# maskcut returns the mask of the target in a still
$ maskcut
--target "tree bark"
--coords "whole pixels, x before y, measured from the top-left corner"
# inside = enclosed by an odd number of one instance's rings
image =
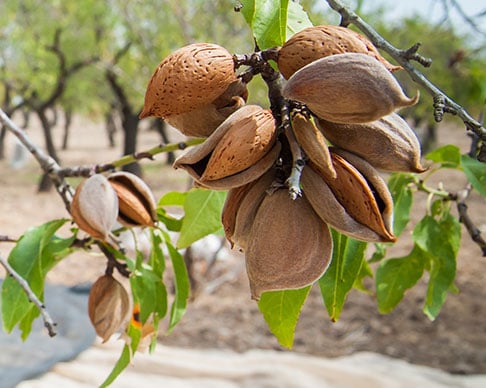
[[[160,119],[156,119],[153,123],[153,125],[160,135],[164,144],[166,144],[170,143],[170,140],[167,133],[167,126],[166,122]],[[173,164],[175,160],[175,155],[173,151],[167,153],[167,162],[168,166]]]
[[[71,124],[72,122],[72,111],[71,109],[68,109],[64,110],[64,130],[62,146],[62,150],[67,150],[68,146],[69,137]]]
[[[40,110],[36,111],[42,126],[43,131],[45,140],[45,145],[47,153],[57,162],[59,161],[53,140],[52,135],[51,127],[51,123],[46,114],[45,108]],[[47,173],[44,173],[39,183],[38,192],[46,192],[50,190],[52,186],[52,182],[49,177]]]
[[[122,127],[124,135],[124,142],[123,153],[126,155],[135,153],[137,148],[137,140],[139,119],[138,116],[139,110],[135,110],[132,106],[125,91],[119,82],[116,74],[112,69],[108,69],[105,74],[108,82],[117,99],[118,103],[117,105],[120,110],[122,121]],[[135,162],[122,167],[124,171],[130,172],[140,176],[143,174],[139,163]]]
[[[106,130],[110,148],[114,148],[116,145],[115,138],[115,134],[117,129],[114,114],[115,116],[115,107],[113,107],[113,109],[106,113],[105,114],[105,128]]]
[[[138,115],[124,109],[123,114],[122,123],[124,135],[124,145],[123,152],[125,155],[132,154],[136,152],[136,148],[138,131],[138,126],[139,120]],[[137,175],[141,177],[142,175],[142,171],[139,163],[135,162],[124,166],[123,170]]]

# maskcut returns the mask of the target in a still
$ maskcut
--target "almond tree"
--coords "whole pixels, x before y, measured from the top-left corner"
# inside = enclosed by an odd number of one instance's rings
[[[485,154],[486,128],[463,107],[428,79],[421,71],[430,61],[419,53],[419,45],[397,49],[351,9],[337,0],[326,1],[340,17],[340,25],[313,26],[306,12],[297,2],[275,1],[272,7],[262,7],[258,1],[244,0],[231,17],[247,20],[251,32],[248,37],[257,47],[244,55],[216,43],[196,42],[172,50],[144,81],[145,94],[141,117],[164,119],[190,138],[183,143],[163,145],[101,165],[64,167],[47,155],[1,110],[0,121],[25,144],[53,182],[76,226],[67,238],[56,234],[69,219],[53,220],[26,232],[2,263],[11,276],[4,280],[2,294],[2,317],[5,331],[19,326],[23,339],[29,334],[33,320],[41,313],[50,335],[55,335],[55,325],[42,300],[45,275],[58,261],[76,249],[98,248],[106,257],[106,272],[95,281],[89,300],[89,316],[98,335],[106,340],[121,330],[126,341],[123,353],[102,386],[110,384],[128,365],[136,351],[156,343],[159,322],[167,316],[169,331],[182,319],[189,298],[189,281],[181,250],[206,235],[223,230],[228,241],[244,253],[249,284],[249,295],[256,301],[271,331],[283,346],[292,347],[297,320],[312,286],[318,286],[329,317],[337,322],[352,287],[374,294],[379,312],[388,313],[398,305],[406,292],[428,273],[423,313],[432,320],[436,318],[453,287],[462,228],[478,247],[478,254],[486,255],[486,242],[468,209],[468,198],[473,190],[485,198]],[[422,155],[414,130],[396,111],[416,103],[419,95],[406,95],[394,73],[403,72],[424,90],[430,113],[437,122],[452,113],[473,140],[468,155],[452,144]],[[142,159],[177,149],[185,150],[174,164],[194,179],[197,187],[185,192],[171,192],[156,200],[143,180],[131,173],[112,171]],[[411,251],[403,257],[387,257],[388,246],[398,241],[410,221],[411,203],[417,193],[427,194],[426,210],[419,222],[413,226]],[[149,232],[152,252],[145,259],[140,251],[131,257],[119,243],[119,232],[141,226]],[[460,191],[450,191],[447,184],[433,188],[429,180],[436,172],[449,169],[459,170],[468,182]],[[265,106],[249,101],[249,86],[257,77],[264,81],[268,94]],[[170,308],[164,276],[166,260],[171,260],[175,293]],[[182,218],[173,217],[167,208],[178,205],[185,212]],[[131,294],[115,279],[114,274],[127,277]],[[69,184],[68,177],[86,177],[75,189]],[[366,257],[369,243],[375,248],[371,257]],[[365,278],[372,278],[374,286],[366,286]],[[168,232],[178,232],[175,243]],[[123,227],[114,230],[116,219]],[[192,31],[184,24],[186,35]]]

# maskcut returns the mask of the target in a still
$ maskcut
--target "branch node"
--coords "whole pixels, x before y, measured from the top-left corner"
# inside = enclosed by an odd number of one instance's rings
[[[434,117],[434,118],[436,122],[441,122],[443,118],[445,111],[445,99],[443,95],[438,94],[433,97]]]

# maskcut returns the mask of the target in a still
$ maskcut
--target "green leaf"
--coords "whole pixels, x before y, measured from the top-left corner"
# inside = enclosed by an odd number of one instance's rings
[[[100,386],[102,388],[110,386],[115,380],[127,367],[130,363],[133,355],[136,351],[140,342],[141,336],[141,330],[136,328],[130,324],[126,333],[130,339],[130,343],[125,345],[119,358],[113,369],[110,374]]]
[[[179,238],[177,244],[177,248],[184,248],[190,245],[194,242],[209,234],[214,233],[222,228],[221,221],[221,213],[227,193],[223,191],[215,191],[204,189],[193,189],[188,192],[186,200],[184,204],[185,215],[183,220]]]
[[[131,351],[129,346],[125,345],[119,358],[110,374],[100,386],[100,388],[104,388],[110,386],[116,379],[126,368],[130,364],[131,358]]]
[[[141,266],[143,267],[134,272],[130,278],[131,289],[132,289],[134,295],[134,299],[140,304],[140,319],[143,325],[151,315],[155,314],[160,318],[165,317],[167,310],[167,292],[162,278],[155,273],[151,267],[146,265]]]
[[[369,260],[370,263],[378,262],[382,260],[386,255],[387,249],[388,244],[382,243],[376,243],[374,244],[375,250]]]
[[[367,243],[350,238],[332,229],[331,230],[333,241],[333,255],[331,263],[328,269],[319,281],[321,292],[330,318],[334,321],[338,320],[344,304],[347,295],[352,288],[360,272],[364,260],[364,256]]]
[[[178,206],[182,207],[183,206],[187,196],[187,192],[180,192],[172,191],[174,192],[169,192],[167,193],[159,199],[158,207],[167,206]]]
[[[66,219],[52,221],[37,227],[31,228],[22,236],[10,253],[8,260],[13,269],[26,280],[34,294],[41,300],[43,300],[44,283],[45,277],[50,269],[71,252],[70,245],[74,237],[66,239],[61,239],[53,235],[59,228],[66,223]],[[3,327],[6,332],[11,332],[18,323],[21,330],[23,339],[28,338],[33,320],[39,315],[35,307],[29,300],[21,286],[11,277],[7,277],[3,283],[2,290],[2,311]]]
[[[460,243],[461,233],[460,225],[457,219],[448,213],[437,220],[430,216],[426,216],[416,225],[413,235],[415,243],[423,250],[427,253],[430,258],[429,268],[430,274],[426,298],[423,312],[433,321],[439,313],[446,298],[447,292],[452,288],[456,272],[456,258]]]
[[[183,217],[177,218],[168,214],[166,209],[164,209],[164,206],[172,206],[183,207],[187,197],[187,192],[180,192],[172,191],[174,192],[169,192],[160,198],[157,209],[157,216],[158,220],[165,224],[168,230],[173,231],[179,232],[181,230]]]
[[[148,262],[154,270],[155,273],[162,278],[165,270],[165,256],[162,247],[163,239],[160,232],[151,229],[151,248],[149,260]]]
[[[481,162],[466,155],[462,155],[462,165],[464,172],[474,188],[484,197],[486,197],[486,163]]]
[[[252,31],[259,48],[262,50],[281,45],[285,42],[286,38],[287,24],[287,16],[289,0],[242,0],[241,3],[243,6],[241,12]]]
[[[166,236],[165,241],[171,260],[174,273],[175,290],[175,294],[171,309],[168,332],[172,331],[184,314],[186,310],[190,291],[190,284],[186,266],[183,257],[170,242],[168,236]]]
[[[414,286],[422,276],[424,269],[424,264],[428,259],[423,251],[415,245],[410,254],[404,257],[388,259],[380,264],[376,271],[376,293],[378,308],[381,314],[386,314],[391,312],[402,299],[406,290]]]
[[[294,339],[295,329],[303,306],[311,288],[311,285],[300,289],[264,292],[258,302],[258,306],[270,330],[278,340],[281,345],[290,349],[292,348]]]
[[[410,220],[410,212],[413,200],[413,194],[410,185],[414,180],[412,175],[400,173],[398,174],[393,174],[389,180],[388,185],[394,201],[394,223],[393,227],[395,236],[399,236],[405,228]]]
[[[183,220],[183,216],[179,219],[172,216],[167,213],[165,209],[159,207],[157,210],[157,216],[158,220],[164,224],[169,231],[179,232],[181,229]]]
[[[369,278],[373,279],[373,271],[371,267],[367,261],[363,260],[362,266],[361,266],[359,274],[357,276],[353,285],[353,288],[365,293],[370,294],[372,293],[372,290],[368,289],[364,284],[364,279]]]
[[[304,10],[300,3],[291,0],[288,4],[287,24],[286,35],[286,40],[288,40],[291,36],[305,28],[310,27],[313,25],[309,18],[308,14]]]
[[[454,168],[458,168],[461,164],[461,155],[460,150],[457,146],[451,145],[446,145],[439,148],[429,153],[425,156],[427,159],[440,164],[444,167]]]

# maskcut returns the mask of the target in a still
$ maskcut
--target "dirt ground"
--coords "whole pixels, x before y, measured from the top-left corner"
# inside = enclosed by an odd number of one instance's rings
[[[379,314],[373,297],[353,290],[350,294],[339,321],[333,324],[326,314],[318,288],[314,288],[303,310],[296,332],[296,337],[293,351],[327,357],[347,355],[357,351],[372,351],[403,359],[413,363],[431,366],[455,373],[486,373],[486,260],[464,230],[463,241],[458,260],[456,283],[459,293],[449,294],[442,312],[434,322],[430,322],[421,311],[426,289],[425,279],[407,295],[396,310],[385,316]],[[160,341],[167,345],[195,348],[221,348],[242,351],[254,348],[283,350],[267,328],[255,302],[251,300],[242,257],[235,254],[226,254],[208,270],[207,259],[196,260],[197,289],[183,320],[169,335],[161,334]],[[8,136],[7,160],[0,161],[0,236],[17,237],[31,225],[37,225],[52,219],[68,216],[57,193],[37,194],[35,188],[40,174],[36,163],[29,157],[22,168],[13,169],[9,162],[13,154],[13,138]],[[72,130],[69,150],[60,152],[61,163],[65,166],[106,162],[116,159],[120,153],[119,147],[110,150],[103,127],[78,118]],[[69,257],[59,264],[48,277],[50,282],[71,285],[92,281],[103,272],[104,260],[98,254],[80,252]],[[185,189],[189,183],[185,174],[164,165],[165,156],[158,156],[154,162],[143,162],[145,177],[157,197],[168,191]],[[468,149],[468,140],[461,129],[443,125],[440,129],[441,141],[458,144],[464,152]],[[470,204],[471,214],[486,235],[486,216],[484,200],[473,194]],[[141,131],[139,149],[146,149],[158,143],[159,139],[155,132]],[[408,252],[411,246],[407,231],[390,253],[396,257]],[[464,180],[459,176],[443,178],[445,187],[454,190],[464,187]],[[37,144],[43,144],[40,131],[35,125],[28,131]],[[414,215],[415,220],[423,214],[424,197],[418,197]],[[0,255],[6,257],[12,246],[8,243],[0,243]],[[55,136],[60,139],[61,129],[56,128]],[[118,133],[117,141],[121,145],[121,137]]]

